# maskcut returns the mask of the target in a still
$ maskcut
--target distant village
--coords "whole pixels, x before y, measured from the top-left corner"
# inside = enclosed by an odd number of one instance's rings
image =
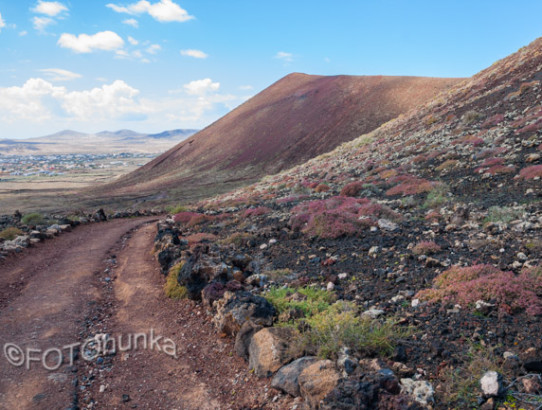
[[[4,155],[0,154],[0,180],[8,176],[31,177],[39,176],[48,177],[52,177],[82,171],[88,171],[94,169],[103,169],[133,166],[135,160],[137,166],[143,165],[157,155],[153,154],[128,153],[120,153],[116,154],[67,154],[45,155]]]

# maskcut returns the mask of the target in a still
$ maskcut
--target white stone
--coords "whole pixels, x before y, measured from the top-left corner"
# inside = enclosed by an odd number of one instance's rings
[[[389,231],[394,231],[398,229],[398,224],[386,219],[379,219],[378,221],[378,225],[381,229]]]
[[[502,391],[502,376],[498,373],[494,371],[487,371],[483,376],[480,381],[481,388],[485,396],[489,397],[490,396],[498,396]]]
[[[433,394],[434,396],[434,390],[432,386],[429,382],[422,380],[415,381],[414,379],[406,378],[401,380],[401,392],[408,394],[413,397],[415,401],[425,406],[426,406],[434,401]]]
[[[379,309],[373,308],[370,309],[366,311],[361,314],[362,317],[368,317],[374,319],[375,319],[385,313],[384,312],[384,311]]]
[[[420,300],[418,299],[413,299],[411,303],[411,306],[414,308],[418,307],[420,304]]]
[[[335,287],[334,283],[332,282],[328,282],[327,285],[327,291],[333,291]]]
[[[260,246],[260,250],[264,250],[267,249],[268,245],[267,244],[263,244],[261,245]]]
[[[340,273],[338,276],[339,279],[342,280],[346,279],[348,275],[347,273]]]

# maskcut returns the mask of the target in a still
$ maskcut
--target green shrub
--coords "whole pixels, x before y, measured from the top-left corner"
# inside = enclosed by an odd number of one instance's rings
[[[353,303],[345,302],[336,302],[326,310],[311,317],[306,320],[309,328],[303,335],[306,349],[314,352],[324,358],[336,357],[341,348],[345,346],[357,352],[369,355],[388,355],[392,353],[398,340],[407,337],[411,333],[409,328],[400,328],[392,321],[381,322],[373,319],[360,317],[358,310]]]
[[[41,214],[37,213],[29,213],[31,214],[27,214],[22,217],[21,222],[26,225],[39,225],[45,223],[45,219],[44,218]]]
[[[181,205],[171,205],[166,207],[165,209],[167,213],[172,215],[187,211],[187,209],[185,206]]]
[[[251,233],[240,232],[236,232],[231,235],[219,241],[219,244],[225,245],[229,245],[231,244],[239,248],[247,244],[250,240],[254,239],[254,235],[250,234]]]
[[[434,187],[428,194],[426,199],[423,205],[423,208],[433,208],[441,206],[448,202],[447,194],[449,190],[448,186],[444,184],[439,184]]]
[[[300,309],[307,318],[328,309],[335,298],[334,293],[324,290],[311,287],[297,288],[280,288],[276,287],[270,289],[264,296],[276,309],[279,314],[290,309]],[[297,298],[292,296],[297,293],[301,296]]]
[[[12,240],[16,238],[18,236],[23,235],[23,231],[15,227],[8,227],[0,232],[0,239],[8,240]]]
[[[303,313],[303,318],[296,319],[291,323],[278,323],[282,326],[290,326],[300,330],[298,344],[300,349],[325,358],[336,357],[340,349],[344,346],[364,354],[390,354],[393,350],[397,341],[408,336],[412,331],[408,328],[400,328],[392,321],[381,322],[373,319],[360,317],[358,308],[351,302],[340,301],[333,303],[335,299],[335,294],[329,291],[308,287],[295,289],[291,288],[272,288],[264,295],[274,306],[279,314],[292,309],[299,310]]]
[[[484,222],[497,222],[508,223],[512,221],[521,217],[524,211],[521,209],[516,209],[509,207],[504,207],[494,206],[489,208],[488,212],[488,216],[485,218]]]
[[[169,270],[164,289],[166,296],[172,299],[183,299],[187,297],[187,291],[186,287],[182,286],[178,283],[178,277],[179,273],[182,268],[183,264],[182,263],[178,263]]]

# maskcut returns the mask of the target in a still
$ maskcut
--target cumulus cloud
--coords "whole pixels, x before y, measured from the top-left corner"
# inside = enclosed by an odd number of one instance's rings
[[[104,32],[99,32],[93,35],[81,34],[77,36],[66,33],[62,34],[57,43],[61,47],[70,49],[77,53],[89,53],[98,50],[112,51],[121,49],[124,45],[123,39],[117,34],[111,31],[102,31]]]
[[[140,0],[139,2],[130,4],[126,6],[118,5],[110,3],[105,6],[119,13],[124,13],[132,15],[140,15],[146,13],[148,14],[156,20],[160,22],[184,22],[193,19],[194,16],[189,15],[187,11],[182,8],[171,0],[162,0],[156,3],[151,3],[146,0]]]
[[[218,91],[220,87],[220,82],[214,82],[209,78],[199,80],[195,80],[183,85],[183,88],[187,94],[192,95],[197,95],[201,96],[213,91]]]
[[[35,16],[32,20],[33,22],[33,26],[36,30],[40,31],[44,31],[45,28],[50,25],[56,23],[55,20],[49,17],[39,17]]]
[[[0,31],[1,33],[1,29],[5,27],[6,26],[5,22],[2,17],[1,12],[0,15]]]
[[[293,60],[293,54],[288,52],[280,51],[274,56],[274,58],[282,60],[286,62],[292,62]]]
[[[184,50],[181,50],[180,53],[182,55],[200,59],[204,59],[208,57],[208,54],[200,50],[192,49],[188,49]]]
[[[128,40],[130,44],[134,45],[138,45],[139,43],[139,41],[130,36],[128,36]]]
[[[146,52],[153,55],[157,53],[161,50],[161,46],[157,44],[151,44],[146,50]]]
[[[39,0],[36,6],[32,10],[33,12],[46,15],[52,17],[57,16],[63,12],[68,11],[68,8],[63,4],[59,2],[51,2]]]
[[[57,82],[62,82],[74,80],[82,77],[82,75],[67,70],[55,68],[50,68],[46,69],[41,69],[37,71],[44,73],[50,81]]]
[[[139,24],[137,20],[132,18],[133,19],[126,19],[122,21],[123,24],[131,26],[135,28],[138,28],[139,26]]]
[[[41,78],[31,78],[21,87],[0,88],[0,117],[3,121],[10,122],[17,120],[28,120],[35,122],[50,120],[56,117],[69,118],[85,121],[91,120],[93,121],[132,118],[144,116],[150,112],[147,104],[138,100],[139,91],[120,80],[88,90],[78,91],[68,91],[66,87],[56,86]]]
[[[139,90],[121,80],[111,82],[103,78],[96,79],[102,84],[93,88],[84,90],[71,90],[66,86],[55,85],[49,79],[39,78],[31,78],[22,85],[4,88],[0,87],[0,122],[7,124],[14,124],[27,130],[32,129],[31,133],[41,133],[46,125],[54,124],[56,128],[74,128],[83,130],[91,125],[93,128],[130,127],[126,122],[138,121],[147,128],[166,129],[170,128],[191,127],[197,128],[205,126],[244,101],[247,97],[221,93],[220,84],[209,79],[193,81],[166,96],[157,98],[147,98],[141,95]]]

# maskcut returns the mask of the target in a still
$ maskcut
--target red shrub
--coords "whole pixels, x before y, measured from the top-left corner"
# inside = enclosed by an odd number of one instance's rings
[[[524,309],[528,315],[542,315],[542,300],[539,296],[542,292],[542,283],[540,279],[540,270],[526,270],[517,276],[512,272],[504,272],[490,265],[476,265],[469,267],[452,267],[435,278],[433,289],[428,289],[418,292],[417,297],[434,302],[440,301],[457,303],[467,306],[472,306],[477,300],[494,301],[498,304],[499,309],[510,313]]]
[[[419,255],[428,255],[439,252],[442,249],[439,245],[432,241],[423,241],[416,244],[412,250],[414,254]]]
[[[399,194],[403,196],[420,194],[421,193],[428,192],[434,189],[438,184],[437,182],[429,181],[424,179],[411,177],[407,181],[400,183],[386,191],[387,196],[399,195]]]
[[[209,233],[195,233],[197,234],[190,235],[184,238],[185,239],[189,242],[189,245],[191,245],[199,243],[203,241],[210,241],[212,242],[217,240],[217,236]]]
[[[264,206],[260,207],[247,209],[243,214],[244,219],[245,218],[253,216],[258,216],[270,213],[272,210],[267,207]]]
[[[337,196],[324,200],[311,201],[300,204],[292,209],[292,216],[290,219],[290,225],[292,229],[299,230],[310,235],[325,238],[335,238],[347,235],[352,235],[358,232],[361,227],[376,225],[378,218],[385,215],[385,216],[398,219],[399,215],[389,208],[372,202],[365,198],[358,199],[350,197]]]
[[[320,184],[315,188],[315,192],[319,193],[326,192],[330,190],[330,187],[326,184]]]
[[[176,223],[185,224],[187,224],[193,217],[201,215],[203,215],[195,212],[181,212],[177,214],[173,216],[173,218]]]
[[[530,166],[525,168],[521,170],[519,176],[525,179],[535,179],[533,178],[538,177],[542,178],[542,165],[537,165],[533,166]]]
[[[504,114],[496,114],[494,115],[483,122],[481,126],[484,128],[487,128],[492,127],[504,121]]]
[[[357,182],[352,182],[344,186],[341,191],[340,194],[342,196],[354,197],[358,196],[363,189],[363,183],[360,181],[355,181]]]

